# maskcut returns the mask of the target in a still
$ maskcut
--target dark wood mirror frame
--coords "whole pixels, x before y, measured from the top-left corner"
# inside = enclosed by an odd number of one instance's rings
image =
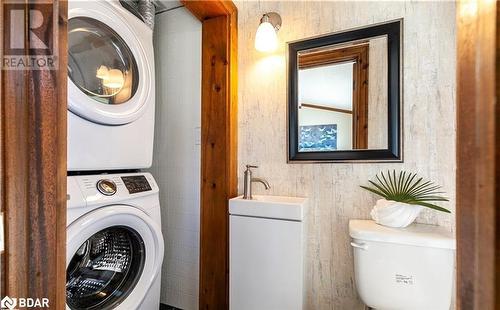
[[[401,67],[401,60],[402,42],[401,38],[402,28],[402,20],[390,22],[313,38],[288,43],[288,162],[349,162],[353,161],[374,162],[402,162],[402,103],[401,96],[402,92]],[[388,49],[388,142],[388,149],[345,150],[326,152],[298,152],[298,134],[299,130],[298,117],[298,71],[299,65],[298,56],[299,52],[336,44],[358,41],[383,35],[387,35]]]

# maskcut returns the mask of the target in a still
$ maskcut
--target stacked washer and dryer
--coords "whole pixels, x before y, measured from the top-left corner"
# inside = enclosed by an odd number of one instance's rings
[[[75,1],[69,0],[68,39],[68,153],[67,256],[66,309],[159,309],[160,275],[164,246],[161,230],[158,187],[151,174],[139,171],[151,167],[153,150],[155,92],[153,42],[153,31],[139,18],[123,7],[119,0]]]

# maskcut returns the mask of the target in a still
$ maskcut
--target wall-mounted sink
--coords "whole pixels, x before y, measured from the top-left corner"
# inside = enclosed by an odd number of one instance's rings
[[[235,198],[229,200],[229,211],[230,215],[235,215],[259,217],[277,219],[300,221],[302,221],[304,216],[305,206],[307,202],[307,198],[280,196],[258,195],[254,195],[252,200],[243,199],[242,196]]]

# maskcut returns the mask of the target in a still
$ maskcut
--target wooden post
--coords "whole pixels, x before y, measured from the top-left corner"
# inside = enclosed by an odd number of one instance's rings
[[[495,117],[496,86],[498,82],[495,75],[495,68],[499,66],[495,62],[496,43],[498,39],[496,27],[496,1],[482,0],[478,1],[459,1],[457,8],[457,162],[457,262],[458,266],[457,299],[457,308],[464,310],[500,309],[498,289],[494,287],[499,276],[498,265],[495,264],[496,239],[495,235],[498,228],[496,217],[500,211],[496,208],[500,194],[496,188],[499,176],[495,174],[495,167],[499,165],[498,154],[500,145],[496,144],[495,135],[499,136],[498,129],[495,134],[495,118],[498,120],[498,113]]]
[[[29,68],[12,70],[12,66],[3,69],[1,73],[1,147],[2,151],[1,180],[1,203],[5,218],[5,252],[2,270],[2,293],[13,298],[48,298],[50,309],[65,309],[66,205],[66,131],[67,45],[67,1],[50,2],[38,0],[34,1],[17,2],[17,9],[24,13],[24,28],[12,28],[6,14],[12,14],[12,8],[2,1],[2,59],[12,52],[9,37],[14,36],[24,37],[24,46],[20,50],[22,54],[14,56],[40,56],[34,49],[33,43],[28,39],[31,30],[48,45],[57,65],[52,71],[45,67],[40,70]],[[40,26],[31,24],[35,20],[28,18],[31,12],[43,12],[44,25]]]
[[[229,308],[229,226],[228,199],[237,196],[237,36],[237,9],[231,1],[182,1],[188,10],[202,22],[202,138],[201,161],[201,180],[200,271],[199,309],[221,310]]]

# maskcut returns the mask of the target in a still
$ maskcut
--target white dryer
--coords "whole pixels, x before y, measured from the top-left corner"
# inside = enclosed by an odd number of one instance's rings
[[[66,278],[66,308],[75,310],[79,309],[150,310],[158,310],[160,300],[160,276],[164,250],[164,244],[160,226],[160,209],[157,183],[149,173],[72,176],[68,176],[67,233]]]
[[[112,0],[80,1],[70,0],[68,15],[68,171],[135,169],[150,167],[152,161],[154,126],[155,84],[154,73],[153,32],[144,22],[124,8],[119,1]]]

